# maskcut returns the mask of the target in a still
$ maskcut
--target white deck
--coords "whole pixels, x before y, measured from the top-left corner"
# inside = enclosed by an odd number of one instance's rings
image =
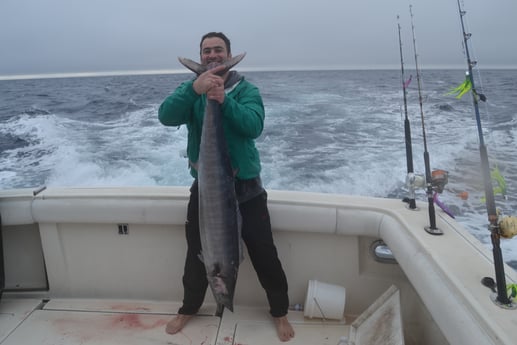
[[[39,300],[5,299],[0,302],[0,344],[5,345],[63,345],[76,344],[101,345],[124,344],[131,345],[162,344],[179,345],[202,344],[234,345],[239,344],[266,344],[270,345],[283,344],[278,339],[274,325],[266,309],[236,307],[235,313],[225,310],[222,319],[213,315],[214,307],[205,307],[187,325],[182,331],[174,335],[167,334],[164,327],[173,316],[179,305],[177,303],[154,301],[74,299],[56,299],[44,304]],[[325,321],[318,319],[310,320],[304,318],[302,311],[291,311],[289,315],[297,336],[289,343],[294,345],[311,344],[336,344],[341,336],[347,335],[349,326],[343,321]]]

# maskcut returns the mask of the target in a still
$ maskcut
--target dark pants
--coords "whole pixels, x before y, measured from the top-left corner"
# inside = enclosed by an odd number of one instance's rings
[[[272,235],[269,213],[267,207],[267,192],[263,193],[239,205],[242,218],[242,238],[247,247],[250,259],[260,282],[266,293],[270,308],[270,312],[273,317],[279,317],[287,314],[289,302],[287,293],[288,289],[287,280],[279,259]],[[199,224],[198,196],[197,183],[192,186],[188,208],[186,226],[186,237],[188,246],[183,278],[184,292],[183,305],[177,313],[191,315],[196,314],[203,302],[208,285],[205,267],[198,255],[201,251]]]

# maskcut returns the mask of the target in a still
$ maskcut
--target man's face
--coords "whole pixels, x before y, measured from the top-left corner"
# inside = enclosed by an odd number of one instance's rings
[[[202,42],[201,49],[201,63],[204,65],[208,65],[211,63],[215,63],[220,64],[224,62],[231,57],[226,48],[225,42],[221,39],[217,37],[210,37],[212,38],[207,38]]]

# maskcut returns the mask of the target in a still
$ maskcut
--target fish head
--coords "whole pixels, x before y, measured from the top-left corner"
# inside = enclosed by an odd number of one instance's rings
[[[221,304],[233,312],[233,303],[234,289],[229,286],[222,277],[212,277],[209,281],[210,286],[211,286],[213,294],[217,304]]]
[[[230,310],[233,311],[233,300],[235,289],[237,277],[237,270],[228,266],[226,270],[221,269],[221,266],[215,265],[213,270],[208,274],[208,281],[215,299],[217,303],[223,305]]]

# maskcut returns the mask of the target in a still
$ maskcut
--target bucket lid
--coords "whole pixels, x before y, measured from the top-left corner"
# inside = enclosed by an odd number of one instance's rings
[[[349,340],[351,344],[362,345],[379,345],[386,344],[386,339],[390,339],[390,344],[397,345],[403,345],[404,341],[402,325],[400,302],[400,294],[398,289],[393,285],[385,292],[366,310],[351,324]]]

